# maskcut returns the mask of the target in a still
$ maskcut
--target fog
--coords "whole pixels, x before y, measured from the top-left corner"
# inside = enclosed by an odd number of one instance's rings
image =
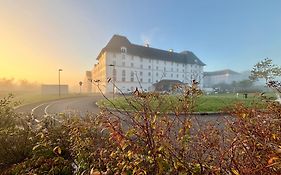
[[[39,92],[40,90],[40,85],[36,82],[31,82],[27,80],[23,79],[18,79],[20,80],[13,78],[7,78],[3,77],[1,78],[0,79],[0,91],[5,92],[6,92],[10,93],[19,91],[34,92]]]

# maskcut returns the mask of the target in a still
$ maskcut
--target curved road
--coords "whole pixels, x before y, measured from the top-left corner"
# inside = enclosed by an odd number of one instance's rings
[[[65,114],[74,113],[79,114],[82,116],[86,114],[87,113],[93,113],[97,114],[99,113],[99,109],[96,104],[97,101],[103,98],[102,96],[98,95],[95,95],[91,96],[86,96],[67,98],[54,100],[46,102],[36,103],[22,106],[17,108],[15,112],[25,113],[29,113],[33,115],[38,117],[46,115],[50,115],[60,113],[67,113]]]

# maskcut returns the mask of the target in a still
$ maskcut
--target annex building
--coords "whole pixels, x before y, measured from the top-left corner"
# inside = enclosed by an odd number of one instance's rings
[[[176,80],[185,83],[191,83],[194,79],[199,82],[201,87],[203,86],[203,69],[205,65],[195,54],[189,51],[185,51],[178,53],[171,50],[165,50],[149,47],[149,45],[142,46],[131,43],[125,36],[114,35],[107,44],[100,52],[97,58],[97,62],[92,69],[91,73],[87,72],[87,80],[91,79],[93,84],[88,82],[84,85],[93,87],[87,87],[93,92],[100,92],[100,90],[104,93],[111,93],[113,92],[118,93],[118,89],[113,87],[112,82],[121,90],[125,93],[133,91],[137,86],[139,90],[148,91],[152,91],[155,89],[153,85],[163,80]],[[111,78],[111,82],[107,82],[108,78]]]

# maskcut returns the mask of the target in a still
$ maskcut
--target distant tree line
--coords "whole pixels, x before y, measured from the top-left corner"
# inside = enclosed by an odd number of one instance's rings
[[[0,78],[0,91],[30,91],[39,90],[39,84],[35,82],[31,82],[27,80],[17,80],[14,78]]]

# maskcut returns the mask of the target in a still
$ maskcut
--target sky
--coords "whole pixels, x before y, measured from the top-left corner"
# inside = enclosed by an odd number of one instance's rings
[[[166,50],[172,49],[176,52],[187,50],[191,51],[205,63],[204,71],[214,71],[224,69],[231,69],[238,72],[249,70],[259,61],[267,57],[272,59],[275,64],[281,65],[281,1],[277,0],[268,1],[264,0],[176,0],[144,0],[138,1],[124,0],[22,0],[0,0],[0,77],[21,79],[44,84],[58,84],[58,69],[64,69],[61,73],[61,84],[69,84],[71,88],[78,89],[79,81],[83,81],[86,70],[91,70],[96,62],[96,57],[114,34],[126,36],[132,43],[142,45],[147,42],[152,47]]]

